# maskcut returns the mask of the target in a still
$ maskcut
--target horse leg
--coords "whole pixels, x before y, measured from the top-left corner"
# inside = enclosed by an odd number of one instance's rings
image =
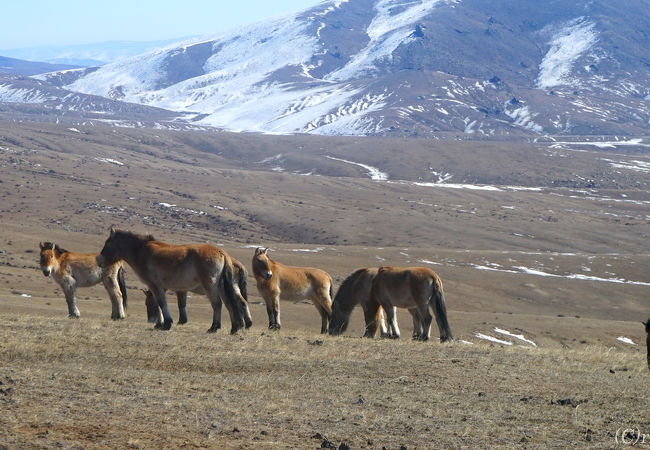
[[[187,291],[177,291],[176,293],[179,312],[179,319],[178,324],[184,324],[188,322],[187,307]]]
[[[165,289],[157,285],[148,286],[157,302],[163,317],[162,330],[169,330],[172,326],[173,322],[173,318],[169,310],[167,301],[166,297],[166,293]]]
[[[117,277],[117,271],[114,275],[108,276],[103,278],[102,281],[105,288],[109,295],[111,301],[112,307],[111,319],[114,320],[125,319],[125,314],[122,293],[121,293]]]
[[[252,317],[249,308],[247,300],[243,300],[241,304],[242,314],[244,318],[245,324],[245,328],[247,329],[251,327],[253,323],[252,321]]]
[[[220,296],[217,296],[216,302],[213,302],[212,298],[209,298],[213,308],[213,321],[211,326],[208,330],[209,333],[213,333],[221,329],[221,316],[222,306],[223,302]],[[226,305],[227,309],[228,307],[227,303]]]
[[[429,303],[425,303],[417,306],[418,321],[421,327],[421,331],[419,339],[423,341],[428,341],[430,336],[430,329],[433,317],[429,311]],[[415,324],[415,318],[414,321]]]
[[[265,295],[264,299],[266,304],[267,313],[269,318],[269,329],[276,330],[281,329],[280,317],[280,313],[279,294],[273,294],[268,299]]]
[[[321,334],[327,333],[327,331],[332,312],[331,303],[333,302],[329,299],[329,295],[326,290],[325,293],[320,295],[315,295],[311,298],[314,305],[319,313],[321,317]]]
[[[68,307],[69,315],[70,318],[80,318],[80,313],[77,306],[76,292],[76,288],[74,284],[74,280],[63,282],[62,286],[65,296]]]
[[[413,340],[422,340],[424,332],[422,325],[422,319],[419,312],[417,308],[410,308],[409,311],[412,317],[413,329]]]
[[[372,298],[368,300],[368,301],[363,309],[364,313],[365,324],[366,324],[365,330],[364,337],[374,338],[377,332],[380,322],[383,326],[383,311],[379,309],[381,308],[377,301]],[[382,334],[384,331],[382,328]]]
[[[400,331],[397,322],[396,308],[390,304],[382,303],[381,305],[385,312],[388,325],[389,335],[390,338],[396,339],[400,337]]]

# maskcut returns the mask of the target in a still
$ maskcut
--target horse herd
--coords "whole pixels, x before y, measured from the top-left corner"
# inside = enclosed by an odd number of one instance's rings
[[[167,301],[166,291],[175,291],[179,310],[179,324],[188,321],[186,306],[188,292],[207,295],[213,310],[213,320],[208,332],[215,332],[221,328],[221,310],[224,303],[230,315],[232,335],[242,328],[253,326],[248,306],[247,271],[244,265],[232,257],[223,249],[211,244],[191,244],[175,245],[156,240],[152,235],[142,235],[112,228],[101,252],[88,254],[68,251],[51,242],[40,243],[40,267],[45,276],[52,276],[64,292],[70,317],[79,317],[76,289],[103,283],[112,302],[111,319],[124,319],[127,302],[123,263],[127,263],[146,286],[145,299],[148,319],[161,329],[170,330],[173,320]],[[442,282],[436,273],[426,267],[387,267],[358,269],[345,279],[334,297],[332,276],[318,268],[287,266],[271,259],[266,248],[257,248],[252,259],[252,269],[258,290],[266,305],[270,329],[280,329],[280,299],[295,301],[307,299],[312,301],[321,318],[321,333],[340,334],[346,330],[354,307],[359,304],[364,312],[367,337],[374,337],[381,326],[382,336],[398,338],[400,334],[395,312],[397,307],[408,309],[413,319],[415,339],[429,340],[431,322],[435,316],[442,342],[452,340],[452,335],[447,317]]]
[[[211,244],[191,244],[175,245],[156,240],[152,235],[142,235],[112,228],[100,253],[85,254],[68,251],[51,242],[40,243],[40,266],[45,276],[52,276],[64,291],[70,317],[79,317],[75,289],[103,283],[112,302],[111,319],[124,319],[127,302],[123,263],[127,263],[147,287],[145,300],[148,318],[156,327],[169,330],[174,322],[165,297],[167,289],[176,293],[179,311],[179,323],[187,323],[186,301],[188,292],[207,295],[213,309],[213,322],[208,331],[215,332],[221,328],[222,302],[227,307],[231,321],[231,334],[253,325],[248,305],[247,281],[248,273],[244,265],[221,248]],[[287,266],[268,257],[268,249],[257,248],[252,259],[252,267],[258,290],[266,305],[270,329],[280,329],[280,299],[298,301],[310,298],[321,317],[321,333],[340,334],[346,331],[353,308],[359,304],[363,309],[366,328],[365,336],[374,337],[380,327],[382,336],[396,338],[400,336],[395,313],[397,307],[408,309],[413,319],[413,339],[428,340],[434,315],[442,342],[453,340],[447,316],[442,281],[434,271],[425,267],[386,267],[357,269],[343,281],[333,299],[332,277],[321,269]],[[647,335],[647,362],[650,370],[650,318],[644,324]]]

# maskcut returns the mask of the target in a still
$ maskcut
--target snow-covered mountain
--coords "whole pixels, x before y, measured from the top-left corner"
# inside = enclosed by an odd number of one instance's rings
[[[442,131],[486,134],[529,133],[570,134],[647,134],[650,128],[650,6],[649,0],[627,0],[620,4],[606,0],[548,1],[518,0],[329,0],[309,9],[220,34],[186,42],[93,69],[51,74],[38,78],[71,91],[192,114],[195,123],[229,129],[275,133],[313,133],[331,135],[427,135]]]

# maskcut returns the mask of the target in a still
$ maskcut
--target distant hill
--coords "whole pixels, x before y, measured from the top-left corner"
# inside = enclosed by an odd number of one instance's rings
[[[98,66],[161,48],[187,38],[180,37],[175,39],[147,41],[111,41],[88,44],[47,46],[42,46],[5,50],[0,50],[0,54],[14,58],[32,61],[43,61],[48,63],[89,67]]]
[[[45,73],[49,72],[69,70],[69,69],[78,68],[79,66],[61,64],[54,64],[39,62],[28,61],[1,56],[0,57],[0,72],[4,72],[10,74],[27,76]]]

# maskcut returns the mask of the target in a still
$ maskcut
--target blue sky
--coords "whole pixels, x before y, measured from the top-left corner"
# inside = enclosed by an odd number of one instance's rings
[[[115,40],[149,41],[208,34],[240,25],[302,9],[318,4],[320,0],[188,0],[179,1],[159,0],[59,0],[16,0],[2,3],[2,23],[0,27],[0,49],[13,49],[39,46],[84,44]]]

